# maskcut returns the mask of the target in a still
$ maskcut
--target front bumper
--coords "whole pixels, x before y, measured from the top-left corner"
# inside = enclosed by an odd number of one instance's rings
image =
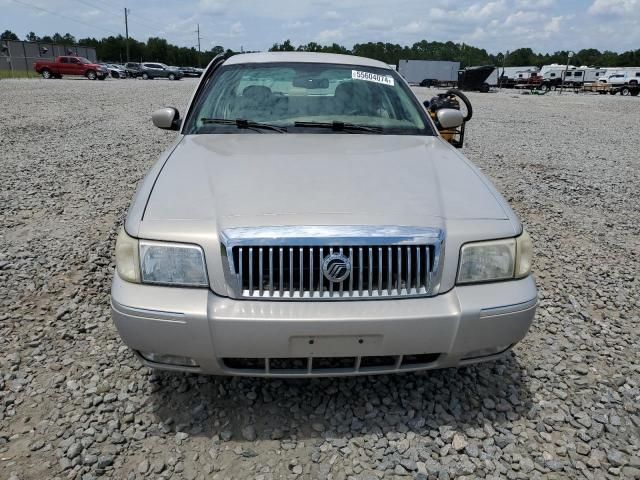
[[[525,336],[533,320],[537,303],[537,291],[533,278],[482,285],[458,286],[446,293],[430,298],[328,302],[235,300],[219,296],[206,289],[188,289],[134,284],[123,281],[115,274],[112,288],[112,318],[124,342],[150,367],[223,375],[280,376],[324,376],[384,373],[459,366],[497,358]],[[170,365],[151,362],[144,358],[145,352],[191,358],[197,366]]]

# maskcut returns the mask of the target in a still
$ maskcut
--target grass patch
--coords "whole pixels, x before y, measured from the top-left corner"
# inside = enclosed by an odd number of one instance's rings
[[[23,78],[36,78],[40,76],[36,72],[26,71],[13,71],[0,70],[0,79]]]

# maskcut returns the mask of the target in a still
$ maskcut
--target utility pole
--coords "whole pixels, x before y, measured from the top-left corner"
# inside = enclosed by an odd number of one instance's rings
[[[563,91],[565,87],[566,80],[566,76],[569,69],[569,65],[570,59],[574,56],[574,52],[570,51],[569,51],[567,55],[567,63],[563,76],[562,81],[561,88],[559,93],[561,94]]]
[[[201,39],[199,27],[199,24],[197,24],[197,32],[198,52],[198,67],[201,67]]]
[[[129,47],[128,26],[128,8],[125,7],[124,10],[125,25],[126,45],[126,59],[128,63],[130,59],[129,52]]]

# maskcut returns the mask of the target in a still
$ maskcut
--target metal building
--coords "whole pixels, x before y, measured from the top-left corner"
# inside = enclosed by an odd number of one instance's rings
[[[33,72],[33,63],[40,60],[54,60],[56,56],[67,55],[74,55],[84,57],[93,62],[97,60],[96,49],[93,47],[62,45],[42,42],[34,42],[7,40],[0,40],[0,71],[19,72]]]
[[[457,81],[458,77],[458,71],[460,68],[460,62],[448,61],[414,60],[408,60],[400,59],[398,66],[398,71],[405,79],[409,84],[418,84],[426,79],[435,80],[446,82]]]

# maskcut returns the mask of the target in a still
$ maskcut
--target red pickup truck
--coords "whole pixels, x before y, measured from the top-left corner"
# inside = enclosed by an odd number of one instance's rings
[[[64,75],[84,76],[91,80],[99,79],[103,80],[108,76],[108,71],[99,65],[92,63],[85,58],[76,56],[59,56],[53,61],[41,61],[35,62],[33,66],[36,72],[42,75],[44,79],[60,78]]]

